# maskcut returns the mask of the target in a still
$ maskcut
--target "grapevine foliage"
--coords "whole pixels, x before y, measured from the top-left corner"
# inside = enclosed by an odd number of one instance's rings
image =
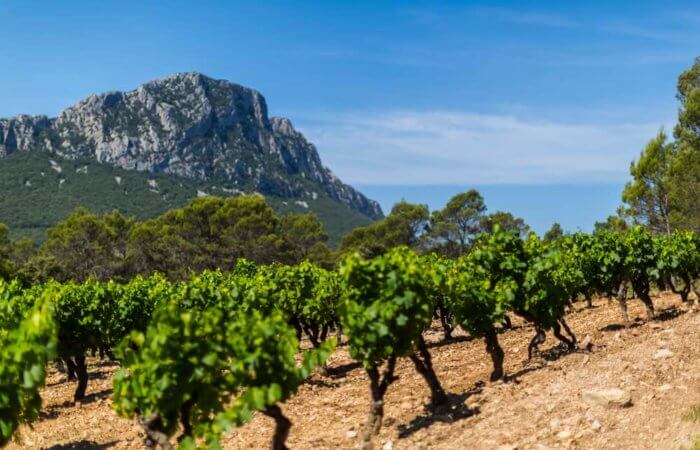
[[[3,328],[0,334],[0,391],[0,447],[8,443],[19,424],[32,422],[39,416],[41,401],[39,390],[44,384],[46,376],[46,366],[49,359],[55,354],[56,346],[55,338],[56,326],[53,317],[53,305],[43,296],[14,329]]]
[[[341,320],[344,332],[348,335],[351,356],[363,364],[364,368],[372,368],[380,365],[390,357],[407,356],[415,350],[415,346],[424,329],[431,321],[434,308],[428,290],[428,282],[419,257],[409,249],[400,247],[372,260],[364,260],[358,255],[351,255],[343,263],[340,269],[345,296],[341,308]]]
[[[242,314],[231,307],[240,303],[236,291],[215,283],[207,284],[205,277],[193,281],[175,292],[175,298],[165,306],[157,310],[146,332],[133,332],[117,351],[124,366],[115,379],[114,408],[120,414],[127,417],[138,416],[152,441],[164,445],[182,424],[181,446],[192,448],[200,437],[208,447],[217,447],[220,434],[232,426],[246,423],[254,410],[275,414],[276,404],[290,397],[315,367],[322,364],[333,349],[334,341],[328,341],[315,350],[304,354],[301,365],[295,361],[298,342],[283,313],[278,311],[263,314],[255,309]],[[191,304],[207,305],[201,308],[182,307]]]

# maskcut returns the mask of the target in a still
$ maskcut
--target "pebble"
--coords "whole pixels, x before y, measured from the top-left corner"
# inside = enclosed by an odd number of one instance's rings
[[[390,439],[389,441],[385,442],[382,448],[382,450],[393,450],[393,443]]]
[[[358,434],[357,431],[353,430],[350,430],[346,432],[346,437],[350,439],[356,438]]]
[[[582,397],[585,402],[591,405],[603,406],[608,408],[617,407],[623,407],[630,406],[632,402],[630,393],[624,390],[617,388],[609,388],[605,389],[596,389],[582,392]]]
[[[663,348],[656,351],[653,357],[653,359],[666,359],[671,357],[674,355],[673,352],[668,349],[664,348]]]
[[[568,430],[559,431],[561,432],[557,433],[557,438],[560,440],[566,440],[570,438],[571,438],[572,434],[570,430],[566,429]]]

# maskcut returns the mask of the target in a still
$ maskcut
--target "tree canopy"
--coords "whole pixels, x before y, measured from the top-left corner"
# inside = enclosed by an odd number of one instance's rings
[[[626,212],[635,222],[643,224],[653,231],[668,234],[675,230],[689,230],[700,231],[700,210],[697,199],[700,195],[700,59],[696,59],[693,65],[679,76],[677,87],[677,98],[680,102],[678,120],[673,133],[675,140],[669,141],[667,135],[662,131],[648,143],[641,153],[638,159],[632,162],[630,170],[633,179],[625,187],[622,198],[626,206]]]

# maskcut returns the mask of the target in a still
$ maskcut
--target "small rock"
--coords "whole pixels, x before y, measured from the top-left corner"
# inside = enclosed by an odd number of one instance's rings
[[[568,430],[563,430],[558,433],[556,435],[559,440],[566,440],[570,438],[571,438],[572,434],[570,430],[566,429]]]
[[[649,325],[651,329],[658,329],[656,330],[663,328],[661,324],[657,323],[652,323]]]
[[[518,446],[514,444],[507,444],[505,445],[499,445],[501,446],[497,447],[497,450],[517,450],[518,448]]]
[[[664,348],[662,349],[657,350],[653,357],[653,359],[666,359],[671,357],[674,355],[673,352],[667,349]]]
[[[353,430],[350,430],[346,432],[346,437],[350,439],[353,439],[358,436],[356,435],[358,434],[357,431]]]
[[[389,441],[385,442],[382,448],[382,450],[393,450],[393,443],[390,439]]]
[[[593,429],[595,431],[599,431],[602,427],[601,423],[596,419],[591,423],[591,429]]]
[[[598,406],[602,406],[607,408],[622,407],[626,407],[632,404],[630,393],[618,388],[608,388],[606,389],[597,389],[583,392],[582,397],[585,402],[591,405]]]
[[[657,390],[661,392],[665,392],[671,390],[672,388],[672,386],[668,384],[663,384],[663,385],[657,388]]]

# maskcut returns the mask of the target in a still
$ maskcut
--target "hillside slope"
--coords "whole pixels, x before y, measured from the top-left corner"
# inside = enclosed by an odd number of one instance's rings
[[[525,365],[527,343],[534,334],[531,326],[517,326],[499,337],[506,352],[506,366],[509,382],[487,383],[491,363],[480,340],[461,339],[444,346],[438,343],[441,334],[435,328],[427,334],[435,368],[445,387],[465,407],[454,418],[426,413],[423,407],[429,399],[429,391],[409,361],[403,358],[397,366],[398,381],[387,390],[384,425],[377,443],[385,449],[462,449],[537,450],[565,448],[678,449],[688,445],[695,436],[700,436],[700,423],[684,419],[692,407],[700,404],[700,316],[681,303],[676,295],[664,294],[656,300],[661,319],[645,324],[642,302],[630,301],[630,314],[635,323],[631,329],[620,328],[621,319],[617,304],[597,299],[593,309],[584,309],[581,304],[567,319],[579,338],[592,340],[592,350],[567,354],[555,345],[551,335],[536,360]],[[8,448],[142,448],[142,435],[136,424],[118,417],[111,409],[111,380],[116,368],[107,363],[93,372],[86,403],[76,406],[69,403],[75,385],[63,382],[63,376],[53,372],[43,393],[42,419],[31,428],[22,428],[23,444],[11,444]],[[329,362],[330,377],[315,376],[281,407],[293,423],[288,442],[290,448],[357,449],[369,402],[368,381],[363,369],[352,362],[345,347],[339,347]],[[259,414],[247,425],[224,435],[224,449],[268,448],[273,428],[272,420]],[[587,390],[614,387],[630,392],[633,405],[624,409],[587,405],[581,394]],[[659,349],[669,350],[662,359],[655,356]]]
[[[13,238],[29,237],[39,242],[45,239],[47,228],[66,218],[76,207],[81,206],[98,213],[116,210],[141,220],[156,216],[170,209],[183,206],[199,195],[229,196],[238,193],[211,181],[201,181],[165,174],[156,175],[138,171],[126,170],[85,158],[67,160],[41,152],[17,152],[0,159],[0,222],[10,227]],[[337,243],[342,235],[354,227],[366,225],[371,219],[322,193],[313,198],[283,198],[267,195],[266,199],[275,210],[281,213],[292,212],[298,213],[315,212],[324,224],[330,236],[331,243]]]

